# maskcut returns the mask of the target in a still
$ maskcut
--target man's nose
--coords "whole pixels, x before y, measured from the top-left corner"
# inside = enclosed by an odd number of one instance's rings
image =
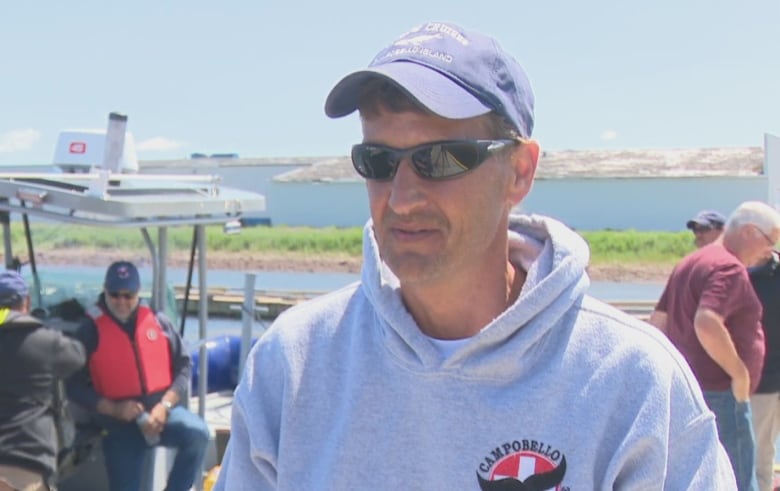
[[[424,204],[427,199],[427,189],[430,183],[418,175],[412,167],[411,160],[407,157],[402,160],[399,165],[395,175],[390,184],[391,188],[390,192],[389,203],[390,207],[398,214],[405,214]]]

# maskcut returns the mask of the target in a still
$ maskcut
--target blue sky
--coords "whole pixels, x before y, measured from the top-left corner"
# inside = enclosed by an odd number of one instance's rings
[[[244,157],[277,157],[346,155],[351,144],[361,140],[356,116],[330,121],[321,110],[328,91],[346,73],[364,67],[378,50],[408,29],[427,20],[447,20],[490,33],[526,67],[536,94],[536,125],[534,135],[546,150],[591,149],[762,146],[764,133],[780,134],[780,1],[656,0],[651,2],[555,0],[517,1],[400,0],[380,3],[350,0],[299,2],[292,0],[262,1],[135,0],[131,2],[84,1],[44,2],[4,2],[0,16],[0,164],[45,164],[51,161],[58,130],[70,128],[105,128],[109,111],[125,112],[141,159],[180,158],[193,153],[237,153]]]

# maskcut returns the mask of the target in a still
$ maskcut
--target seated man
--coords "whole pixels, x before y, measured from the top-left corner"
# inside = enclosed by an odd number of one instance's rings
[[[96,413],[96,421],[107,431],[103,441],[103,453],[111,491],[139,491],[144,459],[150,448],[157,446],[175,448],[177,452],[166,486],[167,491],[188,491],[201,472],[210,433],[202,418],[177,404],[185,396],[191,373],[191,360],[170,320],[163,313],[156,313],[139,301],[140,280],[138,271],[132,263],[121,261],[112,264],[107,270],[103,291],[75,335],[86,346],[88,357],[87,368],[72,377],[68,384],[68,392],[73,401]]]

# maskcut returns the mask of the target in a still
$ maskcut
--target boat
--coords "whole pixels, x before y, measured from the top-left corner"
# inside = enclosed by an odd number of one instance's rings
[[[37,221],[94,226],[97,234],[119,229],[136,229],[146,244],[152,273],[148,288],[142,295],[153,309],[170,311],[175,304],[166,275],[169,249],[168,232],[171,227],[187,227],[193,230],[190,267],[185,298],[190,290],[192,273],[197,270],[197,296],[206,299],[208,288],[206,226],[218,225],[234,231],[243,216],[265,211],[265,198],[258,193],[221,186],[219,176],[201,175],[147,175],[138,173],[131,139],[127,137],[126,116],[111,112],[107,129],[104,133],[71,131],[61,134],[54,162],[58,169],[51,172],[0,172],[0,224],[2,228],[5,268],[20,270],[30,278],[32,303],[35,314],[43,317],[47,324],[65,330],[75,328],[73,313],[95,301],[102,281],[81,279],[77,268],[62,281],[50,276],[36,262],[34,225]],[[225,448],[224,427],[232,399],[232,391],[209,394],[207,341],[209,315],[206,302],[199,302],[198,317],[199,358],[197,371],[201,375],[189,402],[189,408],[208,421],[221,421],[221,428],[211,426],[212,438],[204,474],[214,463],[219,447]],[[89,426],[76,424],[75,448],[61,473],[58,488],[62,491],[86,491],[107,489],[100,451],[100,439]],[[163,489],[173,451],[158,447],[145,467],[145,490]],[[27,261],[23,264],[11,241],[11,222],[20,218],[24,227]]]

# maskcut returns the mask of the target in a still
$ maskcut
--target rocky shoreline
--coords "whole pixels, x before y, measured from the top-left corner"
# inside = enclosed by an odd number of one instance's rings
[[[333,255],[317,256],[297,254],[265,254],[242,252],[209,251],[207,255],[208,268],[228,270],[282,271],[299,272],[332,272],[359,273],[362,261],[359,257]],[[106,266],[115,260],[123,259],[130,260],[139,265],[146,265],[149,261],[148,251],[123,251],[100,249],[76,248],[63,248],[65,249],[37,251],[36,258],[38,265],[63,265]],[[596,264],[587,269],[593,281],[636,282],[664,282],[671,271],[672,265],[644,264]],[[171,251],[169,267],[186,267],[189,261],[189,251]]]

